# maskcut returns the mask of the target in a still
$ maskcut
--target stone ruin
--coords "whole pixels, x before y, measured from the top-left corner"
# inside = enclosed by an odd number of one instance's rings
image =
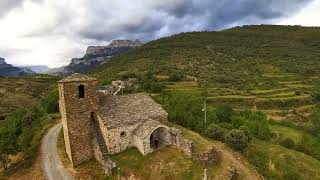
[[[97,80],[91,77],[79,74],[74,74],[58,82],[59,84],[59,106],[62,120],[66,150],[72,166],[76,166],[81,163],[90,159],[95,158],[103,164],[106,174],[110,174],[112,169],[117,166],[108,155],[119,153],[131,147],[135,147],[144,155],[154,152],[158,149],[168,145],[172,145],[180,149],[190,157],[192,156],[193,143],[183,137],[178,129],[168,127],[167,112],[164,111],[161,106],[154,101],[146,93],[141,93],[117,96],[108,95],[101,92],[97,92]]]

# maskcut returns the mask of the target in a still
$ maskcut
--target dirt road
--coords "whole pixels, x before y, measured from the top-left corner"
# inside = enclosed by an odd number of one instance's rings
[[[59,158],[57,151],[57,141],[58,135],[62,127],[62,126],[61,122],[49,130],[45,137],[44,137],[42,141],[41,152],[42,168],[45,175],[48,180],[72,180],[74,179],[64,167],[62,163]]]

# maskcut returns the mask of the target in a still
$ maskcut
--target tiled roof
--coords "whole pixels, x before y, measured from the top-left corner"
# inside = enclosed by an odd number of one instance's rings
[[[161,106],[157,103],[149,96],[145,93],[139,93],[127,95],[115,96],[108,96],[102,93],[99,93],[99,114],[103,121],[105,125],[108,129],[121,126],[130,125],[144,121],[147,119],[151,119],[155,120],[167,118],[167,112],[164,111]]]
[[[96,81],[96,79],[82,74],[76,73],[73,74],[59,81],[59,83],[69,82],[86,81]]]

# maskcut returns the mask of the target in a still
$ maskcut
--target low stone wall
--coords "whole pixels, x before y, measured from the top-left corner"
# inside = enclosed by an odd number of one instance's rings
[[[201,164],[205,167],[206,167],[218,164],[220,162],[221,158],[221,157],[220,153],[213,148],[212,148],[207,151],[203,153],[199,154],[195,154],[194,153],[193,158],[201,162]]]
[[[171,144],[175,146],[179,149],[183,151],[187,156],[191,158],[193,155],[193,143],[192,141],[187,139],[182,136],[181,131],[175,128],[171,128],[169,131],[169,132],[171,135],[172,141],[171,139]]]

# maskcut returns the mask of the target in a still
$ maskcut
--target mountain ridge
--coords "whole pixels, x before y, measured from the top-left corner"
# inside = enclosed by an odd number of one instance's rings
[[[16,67],[10,64],[7,64],[5,60],[5,59],[0,57],[0,76],[7,77],[11,77],[23,75],[31,75],[36,73],[32,71],[31,70],[17,67]]]
[[[143,44],[138,40],[133,41],[129,40],[113,40],[109,45],[105,46],[89,46],[86,51],[85,55],[81,58],[72,58],[70,64],[61,69],[58,68],[56,71],[49,71],[49,74],[53,75],[64,76],[69,75],[73,73],[84,73],[94,68],[99,65],[104,63],[109,59],[114,56],[116,56],[125,52],[126,52],[131,49],[134,48],[141,46]]]

